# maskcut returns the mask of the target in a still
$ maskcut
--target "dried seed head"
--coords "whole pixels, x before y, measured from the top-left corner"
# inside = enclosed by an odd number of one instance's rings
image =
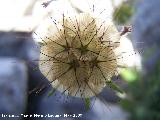
[[[87,13],[83,13],[73,16],[63,16],[62,20],[58,22],[54,20],[51,26],[46,30],[49,31],[45,33],[40,37],[45,41],[45,45],[41,47],[41,50],[39,66],[40,70],[45,77],[50,81],[53,87],[66,94],[73,96],[84,98],[95,96],[105,87],[107,81],[109,81],[111,77],[115,75],[117,72],[119,57],[117,54],[116,50],[119,46],[120,34],[115,27],[112,22],[103,21]]]

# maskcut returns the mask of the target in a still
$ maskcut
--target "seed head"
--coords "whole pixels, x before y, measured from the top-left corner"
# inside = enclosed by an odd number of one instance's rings
[[[110,81],[112,76],[114,76],[117,72],[119,57],[116,51],[120,44],[119,39],[120,41],[120,34],[117,30],[113,23],[108,21],[104,21],[91,15],[88,13],[81,13],[74,16],[66,16],[63,14],[62,20],[58,21],[52,19],[54,23],[47,28],[47,32],[42,35],[41,37],[45,43],[41,48],[40,60],[39,65],[40,70],[45,77],[50,81],[53,87],[64,93],[68,95],[84,98],[95,96],[102,91],[108,81]]]

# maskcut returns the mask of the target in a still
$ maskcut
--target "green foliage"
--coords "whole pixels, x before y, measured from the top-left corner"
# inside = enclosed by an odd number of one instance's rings
[[[126,68],[122,70],[121,75],[122,79],[128,82],[133,82],[138,79],[138,75],[137,71],[133,68]]]
[[[140,79],[140,77],[136,79],[139,79],[132,82],[129,82],[129,86],[127,90],[128,97],[125,99],[121,101],[121,106],[131,114],[130,119],[133,120],[160,120],[160,62],[158,62],[156,67],[152,73],[148,74]]]
[[[120,5],[120,6],[116,8],[113,15],[114,17],[113,18],[115,22],[121,24],[125,24],[130,18],[133,14],[134,13],[134,9],[131,3],[130,2],[128,3],[124,3]]]
[[[106,84],[107,85],[112,89],[118,92],[123,93],[124,91],[117,85],[111,81],[107,81]]]
[[[85,98],[85,107],[87,111],[89,110],[91,102],[90,103],[90,98]]]
[[[53,95],[55,93],[56,89],[52,88],[52,90],[50,90],[47,96],[49,97]]]

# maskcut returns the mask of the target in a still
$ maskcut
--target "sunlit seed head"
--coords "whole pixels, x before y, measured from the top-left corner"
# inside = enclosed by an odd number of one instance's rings
[[[39,67],[42,73],[51,83],[53,87],[66,94],[73,96],[84,98],[95,96],[102,91],[106,84],[106,81],[110,80],[112,76],[114,76],[117,71],[118,59],[116,54],[115,49],[119,47],[119,41],[120,37],[119,33],[115,27],[112,22],[106,22],[94,17],[87,13],[83,13],[73,16],[64,16],[63,14],[63,19],[57,23],[55,25],[52,29],[53,33],[45,34],[45,37],[42,37],[47,44],[41,47]]]

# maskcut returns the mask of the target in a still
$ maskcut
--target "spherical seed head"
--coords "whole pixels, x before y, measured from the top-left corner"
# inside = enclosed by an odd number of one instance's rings
[[[120,35],[115,27],[112,22],[106,22],[94,17],[87,13],[83,13],[73,16],[64,16],[63,14],[63,19],[57,23],[54,23],[56,27],[48,28],[55,32],[43,35],[41,38],[43,38],[46,44],[41,47],[41,51],[40,58],[39,67],[43,75],[51,82],[52,86],[56,88],[62,92],[69,95],[79,97],[86,98],[90,97],[95,96],[105,87],[106,83],[117,71],[117,60],[118,62],[117,56],[114,49],[118,48],[119,44]]]

